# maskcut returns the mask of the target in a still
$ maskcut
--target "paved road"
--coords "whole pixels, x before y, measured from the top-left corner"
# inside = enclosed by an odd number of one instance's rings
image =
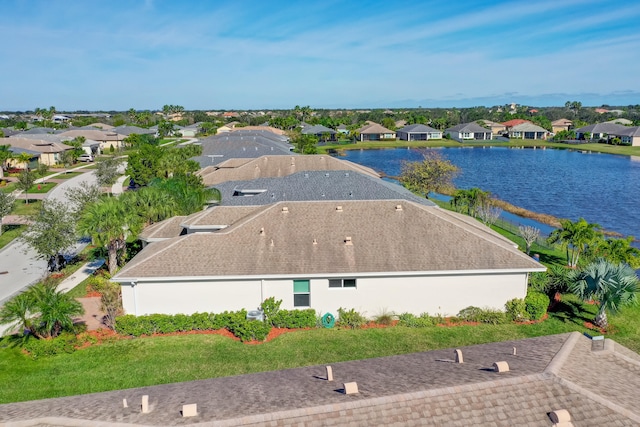
[[[26,245],[19,242],[15,241],[0,251],[0,287],[0,305],[23,289],[40,280],[45,276],[47,267],[47,261],[38,259],[35,251]],[[51,198],[62,201],[66,201],[65,193],[67,189],[77,187],[83,182],[95,182],[95,175],[91,172],[74,177],[55,187],[52,191],[47,194],[47,198]],[[87,243],[80,243],[73,249],[74,253],[82,249]]]

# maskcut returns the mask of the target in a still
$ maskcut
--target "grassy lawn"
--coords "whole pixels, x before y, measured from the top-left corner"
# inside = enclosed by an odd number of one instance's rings
[[[22,225],[3,225],[3,231],[0,237],[0,249],[4,248],[7,245],[12,242],[15,238],[19,237],[26,228],[26,226]]]
[[[28,193],[39,193],[41,194],[49,192],[51,189],[57,185],[57,183],[49,182],[50,183],[42,184],[35,184],[29,189]]]
[[[575,331],[586,332],[583,322],[592,318],[596,307],[584,305],[569,297],[566,304],[561,304],[562,312],[553,313],[544,322],[528,325],[521,324],[415,328],[399,327],[355,330],[337,329],[315,329],[285,334],[270,342],[259,345],[247,345],[218,335],[189,335],[121,340],[84,349],[73,353],[33,360],[23,354],[6,339],[0,342],[0,383],[4,385],[0,390],[0,403],[86,393],[271,370],[432,350]],[[640,350],[637,333],[640,322],[640,312],[636,309],[631,316],[626,312],[612,319],[617,331],[613,338],[636,350]],[[318,351],[318,343],[322,343],[322,351]]]
[[[545,147],[599,152],[611,154],[640,156],[640,147],[624,146],[616,146],[596,143],[580,144],[573,145],[564,143],[550,142],[539,140],[511,140],[510,142],[492,141],[477,141],[460,143],[453,140],[441,139],[443,140],[432,140],[427,142],[405,141],[393,141],[365,142],[341,144],[327,145],[318,147],[318,153],[325,153],[333,151],[384,148],[404,148],[408,147],[417,148],[456,147],[491,146],[516,147]]]
[[[0,187],[0,191],[1,191],[4,193],[9,193],[13,192],[16,188],[16,184],[15,182],[11,182]]]
[[[43,201],[39,200],[30,199],[28,205],[25,201],[24,195],[21,195],[14,204],[14,208],[11,214],[16,215],[30,215],[35,214],[41,205]]]
[[[69,179],[83,174],[83,172],[63,172],[53,178],[57,179],[61,179],[63,180],[65,179]],[[83,168],[83,170],[86,169],[88,168]]]

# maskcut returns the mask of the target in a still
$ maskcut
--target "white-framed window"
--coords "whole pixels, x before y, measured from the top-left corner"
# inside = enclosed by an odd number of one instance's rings
[[[293,289],[294,307],[310,307],[310,280],[293,280]]]
[[[356,288],[356,279],[329,279],[329,288]]]

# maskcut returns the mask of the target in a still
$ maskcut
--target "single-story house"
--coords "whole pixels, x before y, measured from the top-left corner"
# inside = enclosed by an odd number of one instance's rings
[[[413,141],[423,141],[435,139],[442,139],[442,132],[429,126],[421,124],[413,124],[401,128],[396,131],[397,135],[400,140]]]
[[[61,163],[61,154],[65,151],[70,150],[74,147],[59,142],[13,136],[2,140],[3,143],[10,145],[10,150],[16,153],[24,152],[33,154],[32,159],[38,159],[39,163],[50,166]],[[24,164],[20,165],[19,160],[12,159],[8,161],[10,165],[24,166]],[[30,163],[29,168],[33,165]]]
[[[581,140],[581,139],[593,141],[608,140],[620,134],[623,134],[627,132],[629,128],[625,126],[618,124],[607,122],[588,125],[575,130],[577,139]]]
[[[493,136],[492,131],[481,126],[474,122],[470,122],[457,125],[447,129],[443,132],[452,139],[459,141],[468,140],[491,140]]]
[[[502,124],[508,132],[512,127],[525,123],[532,123],[531,121],[523,119],[514,119],[507,121],[502,123]]]
[[[216,232],[188,234],[148,245],[114,276],[113,280],[121,284],[124,311],[128,314],[218,312],[227,310],[254,309],[269,296],[281,301],[284,309],[312,308],[321,313],[336,313],[339,307],[353,308],[371,317],[383,311],[396,312],[455,314],[469,305],[502,309],[507,300],[526,296],[528,274],[547,269],[517,249],[513,243],[473,219],[432,206],[426,206],[406,200],[378,200],[374,201],[339,201],[281,202],[263,206],[235,223]]]
[[[342,124],[341,124],[337,127],[337,131],[345,135],[349,135],[350,133],[350,132],[346,125]]]
[[[537,139],[546,140],[549,133],[546,129],[528,122],[513,126],[509,129],[508,134],[509,138],[516,139]]]
[[[573,122],[568,119],[562,118],[557,120],[556,120],[551,123],[552,127],[552,131],[554,134],[563,131],[568,131],[573,128]]]
[[[100,150],[103,152],[111,148],[113,146],[116,150],[122,146],[122,141],[128,136],[123,134],[118,133],[113,130],[98,130],[76,129],[60,133],[59,135],[71,138],[72,139],[81,136],[85,137],[88,140],[97,141],[100,145]]]
[[[633,146],[640,146],[640,129],[639,125],[634,127],[626,127],[626,129],[618,132],[614,135],[620,138],[622,144],[627,144]]]
[[[332,129],[322,125],[305,125],[301,130],[302,135],[313,135],[317,137],[319,141],[325,142],[328,141],[337,141],[337,132]]]
[[[388,129],[384,127],[379,124],[372,122],[360,128],[358,131],[360,135],[360,141],[369,141],[392,140],[396,140],[396,132]]]
[[[494,135],[497,135],[502,133],[506,131],[507,129],[505,125],[501,123],[490,121],[492,120],[480,120],[476,121],[482,126],[491,130]]]

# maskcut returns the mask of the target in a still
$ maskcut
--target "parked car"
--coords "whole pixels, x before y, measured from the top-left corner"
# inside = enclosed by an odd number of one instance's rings
[[[82,154],[78,157],[78,161],[83,162],[93,162],[94,160],[94,159],[93,155],[89,154]]]

